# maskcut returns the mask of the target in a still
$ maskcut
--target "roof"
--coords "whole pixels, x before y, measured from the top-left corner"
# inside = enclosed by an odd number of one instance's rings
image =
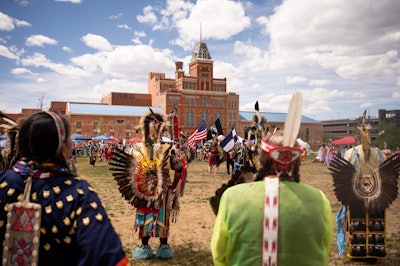
[[[264,112],[260,112],[260,116],[265,117],[271,122],[280,122],[284,123],[286,119],[286,113],[280,113]],[[240,121],[252,121],[253,119],[253,115],[256,113],[253,111],[239,111]],[[301,123],[321,123],[321,122],[310,118],[306,116],[302,115],[301,119]]]
[[[142,106],[132,106],[114,105],[91,103],[76,103],[68,102],[68,107],[69,113],[76,115],[104,115],[117,116],[115,115],[124,116],[140,116],[147,112],[150,107],[153,111],[164,113],[160,107]],[[260,112],[260,115],[265,117],[271,122],[280,122],[284,123],[286,118],[286,113]],[[239,111],[239,121],[252,121],[253,119],[254,111]],[[301,122],[304,123],[321,123],[321,122],[310,118],[306,116],[302,115]]]
[[[140,106],[131,106],[115,105],[95,104],[73,103],[69,102],[67,108],[71,114],[78,115],[106,115],[133,116],[140,116],[147,112],[150,107],[153,111],[164,113],[160,107]]]
[[[192,53],[192,55],[191,62],[198,59],[212,59],[207,47],[206,43],[201,41],[197,43]]]

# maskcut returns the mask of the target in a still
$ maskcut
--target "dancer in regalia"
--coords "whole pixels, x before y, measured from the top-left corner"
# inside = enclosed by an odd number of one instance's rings
[[[70,125],[64,117],[54,112],[38,112],[25,119],[21,124],[13,123],[11,129],[9,123],[0,125],[9,129],[10,137],[10,153],[0,169],[0,242],[3,248],[0,259],[4,265],[116,265],[120,266],[130,265],[119,238],[98,195],[88,182],[77,176],[68,166],[67,162],[72,156],[72,141],[70,137]],[[6,118],[7,123],[11,121]]]
[[[330,202],[321,190],[299,183],[301,148],[296,142],[301,120],[301,94],[295,94],[289,110],[283,131],[280,130],[269,134],[261,140],[259,159],[259,166],[254,176],[254,182],[239,184],[230,187],[223,193],[219,203],[219,208],[214,227],[211,243],[211,249],[214,265],[269,265],[328,265],[332,237],[333,225]]]
[[[336,220],[337,220],[338,230],[337,234],[339,255],[345,252],[346,242],[348,249],[347,257],[352,258],[382,258],[386,256],[386,221],[385,209],[397,198],[398,192],[398,179],[400,175],[400,158],[393,155],[385,160],[385,154],[376,147],[371,146],[369,138],[369,125],[366,124],[366,112],[362,118],[362,125],[358,127],[361,135],[361,144],[346,151],[344,158],[335,155],[333,162],[329,166],[333,179],[336,195],[339,201],[343,204],[338,212]]]
[[[257,101],[255,104],[255,113],[253,116],[253,123],[249,129],[247,133],[246,140],[243,141],[243,145],[235,145],[234,152],[235,153],[234,157],[240,155],[240,163],[235,170],[231,176],[227,183],[222,184],[220,188],[216,190],[215,195],[210,198],[210,204],[214,213],[217,214],[219,205],[220,199],[224,191],[228,188],[237,184],[246,182],[253,181],[253,176],[259,167],[259,155],[261,151],[261,139],[266,137],[266,135],[268,132],[267,122],[267,118],[262,116],[259,111],[259,105]]]
[[[132,153],[128,154],[121,150],[117,149],[113,149],[113,156],[109,163],[112,167],[110,169],[113,173],[114,178],[117,182],[121,193],[128,202],[136,208],[136,217],[134,226],[134,230],[138,232],[141,243],[133,252],[133,256],[139,259],[147,259],[153,257],[153,251],[148,242],[152,237],[159,238],[160,244],[156,252],[156,257],[165,259],[173,257],[173,249],[168,245],[169,227],[170,221],[175,222],[179,211],[179,197],[182,196],[186,180],[188,159],[189,157],[172,142],[163,142],[166,136],[173,141],[174,137],[171,128],[171,119],[173,115],[167,117],[150,109],[151,110],[141,117],[139,130],[142,134],[143,141],[133,149]],[[172,170],[174,175],[169,175]]]

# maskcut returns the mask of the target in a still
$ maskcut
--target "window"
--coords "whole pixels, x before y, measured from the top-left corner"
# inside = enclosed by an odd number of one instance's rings
[[[184,89],[191,90],[196,90],[196,83],[185,83],[184,85]]]
[[[186,96],[185,99],[185,105],[188,106],[195,106],[195,98],[190,96]]]
[[[199,103],[200,106],[204,106],[206,107],[210,106],[210,99],[208,98],[200,98]]]
[[[221,112],[215,112],[215,120],[219,118],[221,123],[222,124],[223,124],[223,120],[224,122],[223,117],[223,116]]]
[[[200,120],[204,120],[206,124],[209,124],[210,120],[209,112],[206,110],[204,110],[200,112]]]
[[[195,120],[194,111],[192,110],[187,110],[186,112],[185,123],[187,127],[194,127],[194,118]]]
[[[214,99],[214,107],[217,108],[221,108],[225,107],[223,105],[224,102],[223,99]]]
[[[180,101],[179,97],[170,97],[168,100],[169,106],[179,106]]]
[[[77,121],[76,124],[76,129],[81,129],[82,128],[82,124],[81,121]]]

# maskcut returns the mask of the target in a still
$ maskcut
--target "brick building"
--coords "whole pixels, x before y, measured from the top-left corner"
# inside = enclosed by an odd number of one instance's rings
[[[185,74],[183,67],[183,62],[175,62],[175,77],[168,79],[164,73],[152,72],[148,73],[148,94],[121,92],[111,92],[102,99],[100,103],[67,102],[57,101],[52,101],[49,110],[58,111],[66,115],[70,122],[72,134],[82,134],[91,137],[102,135],[109,135],[121,139],[129,139],[137,136],[135,131],[141,116],[151,108],[166,114],[176,108],[179,119],[179,127],[187,134],[191,133],[203,119],[209,127],[219,117],[224,132],[226,135],[234,124],[239,136],[245,137],[246,128],[252,124],[253,111],[239,111],[239,95],[233,92],[227,92],[227,78],[215,78],[213,74],[213,61],[205,42],[201,41],[194,48],[189,66],[189,73]],[[302,115],[302,122],[299,137],[310,144],[314,149],[322,138],[322,123]],[[270,126],[276,126],[282,128],[286,117],[286,113],[277,113],[261,112],[268,120]],[[21,114],[13,114],[13,118],[19,117],[23,118],[39,110],[23,109]]]
[[[189,64],[189,72],[187,76],[183,69],[183,62],[175,62],[175,78],[166,78],[165,73],[150,72],[148,75],[148,92],[151,96],[153,106],[159,106],[166,114],[176,108],[181,127],[184,132],[192,132],[203,119],[207,125],[212,124],[219,117],[224,132],[227,132],[233,124],[237,124],[239,117],[239,96],[235,93],[227,93],[226,86],[226,78],[214,78],[213,71],[213,61],[207,47],[206,42],[200,41],[193,50],[191,60]]]

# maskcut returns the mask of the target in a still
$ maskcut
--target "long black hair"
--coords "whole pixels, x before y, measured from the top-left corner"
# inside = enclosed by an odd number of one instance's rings
[[[33,160],[37,162],[37,163],[50,162],[62,165],[66,165],[65,158],[62,157],[59,149],[60,145],[65,143],[60,143],[59,130],[51,114],[44,112],[40,112],[35,114],[34,114],[22,122],[18,135],[18,156],[21,160],[28,161]],[[66,118],[58,114],[57,115],[61,118],[65,130],[60,134],[65,134],[62,138],[66,141],[70,136],[70,126]]]

